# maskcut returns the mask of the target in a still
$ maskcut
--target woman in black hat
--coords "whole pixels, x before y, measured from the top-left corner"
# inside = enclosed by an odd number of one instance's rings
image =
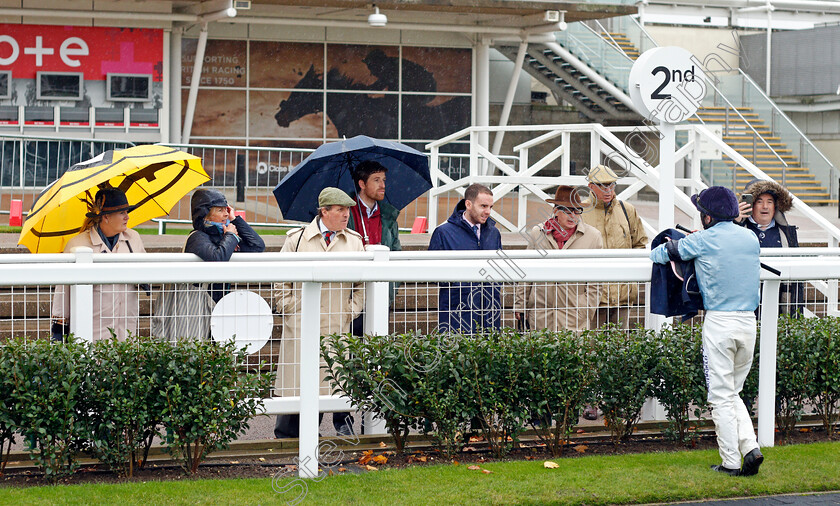
[[[129,213],[136,207],[129,205],[125,193],[118,189],[109,187],[98,190],[93,199],[87,200],[88,211],[80,233],[69,241],[65,247],[64,252],[71,252],[76,248],[82,246],[90,248],[96,253],[144,253],[145,251],[140,235],[127,227]],[[136,333],[139,313],[138,291],[136,285],[119,284],[93,285],[93,340],[110,339],[112,330],[118,339],[124,340],[129,333]],[[54,340],[61,340],[69,331],[69,291],[67,286],[56,286],[53,302],[53,312],[52,335]]]

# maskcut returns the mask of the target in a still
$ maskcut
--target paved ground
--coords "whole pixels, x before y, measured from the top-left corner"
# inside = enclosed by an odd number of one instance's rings
[[[715,500],[696,502],[664,503],[667,504],[677,504],[687,506],[754,506],[777,505],[805,505],[810,506],[823,505],[840,505],[840,493],[830,492],[831,493],[781,495],[752,498],[745,498],[721,500]]]

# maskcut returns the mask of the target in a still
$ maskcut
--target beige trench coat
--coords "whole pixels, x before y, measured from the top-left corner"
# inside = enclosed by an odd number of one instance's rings
[[[274,288],[274,297],[277,311],[283,315],[283,325],[282,342],[275,385],[275,396],[289,396],[298,395],[299,381],[300,341],[301,322],[300,309],[300,283],[275,283]],[[320,325],[321,335],[350,332],[352,320],[364,310],[364,283],[324,283],[322,287],[320,308],[321,312]],[[288,233],[281,252],[333,252],[364,251],[363,241],[359,234],[349,229],[337,232],[327,247],[316,218],[306,227]],[[326,372],[321,370],[321,395],[330,394],[328,383],[324,381]]]
[[[594,283],[522,283],[517,286],[514,299],[514,311],[524,312],[531,329],[537,330],[546,329],[557,332],[562,329],[577,330],[587,330],[597,308],[600,298],[599,284]],[[594,228],[581,222],[573,236],[565,243],[563,249],[603,249],[603,242],[600,232]],[[528,249],[558,249],[558,245],[552,234],[547,232],[540,226],[535,226],[529,233]]]
[[[603,201],[598,200],[595,206],[583,213],[582,218],[585,223],[595,228],[602,234],[605,249],[644,249],[649,241],[641,221],[633,205],[623,202],[627,214],[626,218],[621,205],[616,197],[609,207],[605,208]],[[604,284],[601,291],[601,306],[608,307],[615,307],[636,304],[638,300],[638,287],[635,283]]]
[[[133,335],[137,333],[139,309],[138,292],[138,285],[118,284],[93,285],[93,340],[99,340],[112,338],[109,329],[113,329],[119,341],[125,340],[129,332]],[[129,229],[121,233],[113,251],[109,251],[96,229],[92,228],[70,239],[63,252],[71,252],[75,247],[83,246],[91,248],[94,254],[101,253],[144,253],[145,251],[140,235],[136,231]],[[69,285],[56,285],[52,306],[52,318],[69,324],[70,308]]]

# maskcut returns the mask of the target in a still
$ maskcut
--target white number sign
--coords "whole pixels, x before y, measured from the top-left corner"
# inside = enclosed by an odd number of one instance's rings
[[[674,124],[682,122],[697,111],[706,93],[706,78],[699,61],[688,51],[679,47],[660,47],[646,51],[634,63],[630,71],[629,82],[630,96],[634,104],[649,120]]]

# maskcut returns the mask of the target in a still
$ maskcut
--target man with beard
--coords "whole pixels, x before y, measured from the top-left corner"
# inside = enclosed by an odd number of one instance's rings
[[[490,216],[494,201],[492,191],[485,186],[477,183],[467,187],[463,199],[458,202],[452,214],[446,222],[434,230],[429,246],[429,250],[499,250],[502,246],[500,233]],[[438,331],[444,332],[472,334],[484,329],[498,329],[501,325],[501,297],[499,285],[491,283],[455,283],[439,283],[439,306]]]

